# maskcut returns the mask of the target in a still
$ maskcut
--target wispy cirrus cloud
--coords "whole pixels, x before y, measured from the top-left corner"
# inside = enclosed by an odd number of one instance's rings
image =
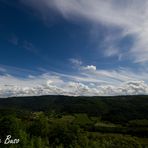
[[[87,21],[95,24],[100,23],[105,26],[110,27],[117,27],[121,30],[119,34],[117,36],[122,39],[123,38],[130,35],[133,39],[133,44],[131,48],[129,49],[128,53],[130,60],[131,58],[133,62],[139,63],[143,63],[148,62],[148,40],[147,42],[148,36],[148,31],[147,27],[148,23],[148,1],[146,0],[138,1],[140,0],[105,0],[107,1],[101,0],[74,0],[76,1],[70,0],[49,0],[51,1],[45,0],[19,0],[25,5],[29,6],[35,10],[43,17],[47,17],[47,20],[49,15],[49,10],[53,10],[60,14],[66,19],[70,20],[71,21],[80,21],[83,19]],[[116,51],[118,50],[112,50],[116,48],[112,45],[111,51],[108,50],[107,56],[118,54],[120,53]]]

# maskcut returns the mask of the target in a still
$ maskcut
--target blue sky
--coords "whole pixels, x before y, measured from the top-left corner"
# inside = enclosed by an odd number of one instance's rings
[[[148,80],[147,76],[148,68],[148,29],[147,27],[148,23],[147,19],[148,15],[148,2],[145,0],[140,1],[138,0],[117,0],[90,0],[60,0],[0,0],[0,82],[0,96],[3,97],[11,96],[32,95],[57,94],[68,95],[116,95],[139,94],[148,94]]]

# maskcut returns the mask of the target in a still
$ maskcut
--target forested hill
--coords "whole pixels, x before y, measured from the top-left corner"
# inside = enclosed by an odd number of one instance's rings
[[[16,97],[10,98],[0,99],[0,107],[1,111],[5,109],[9,110],[11,109],[29,111],[43,111],[47,113],[53,111],[57,113],[62,113],[60,114],[68,113],[72,114],[73,113],[86,113],[87,115],[94,116],[100,116],[105,120],[109,120],[113,122],[122,122],[134,119],[148,119],[148,96],[127,96],[107,97],[82,97],[62,96],[40,96],[36,97]]]

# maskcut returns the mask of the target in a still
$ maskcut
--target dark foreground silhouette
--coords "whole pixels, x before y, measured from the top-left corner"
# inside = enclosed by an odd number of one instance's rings
[[[148,96],[129,96],[107,97],[81,97],[59,96],[40,96],[38,97],[24,97],[10,98],[0,99],[0,147],[20,148],[148,148]]]

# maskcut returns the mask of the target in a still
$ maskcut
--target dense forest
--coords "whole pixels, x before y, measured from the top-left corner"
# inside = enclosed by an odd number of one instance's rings
[[[0,99],[0,147],[13,148],[82,148],[148,148],[148,96],[128,96],[106,97],[81,97],[59,96],[39,96],[37,97],[22,97],[6,98]],[[11,135],[11,139],[19,139],[19,143],[13,143],[8,140],[8,144],[3,144],[7,137],[7,135]]]

